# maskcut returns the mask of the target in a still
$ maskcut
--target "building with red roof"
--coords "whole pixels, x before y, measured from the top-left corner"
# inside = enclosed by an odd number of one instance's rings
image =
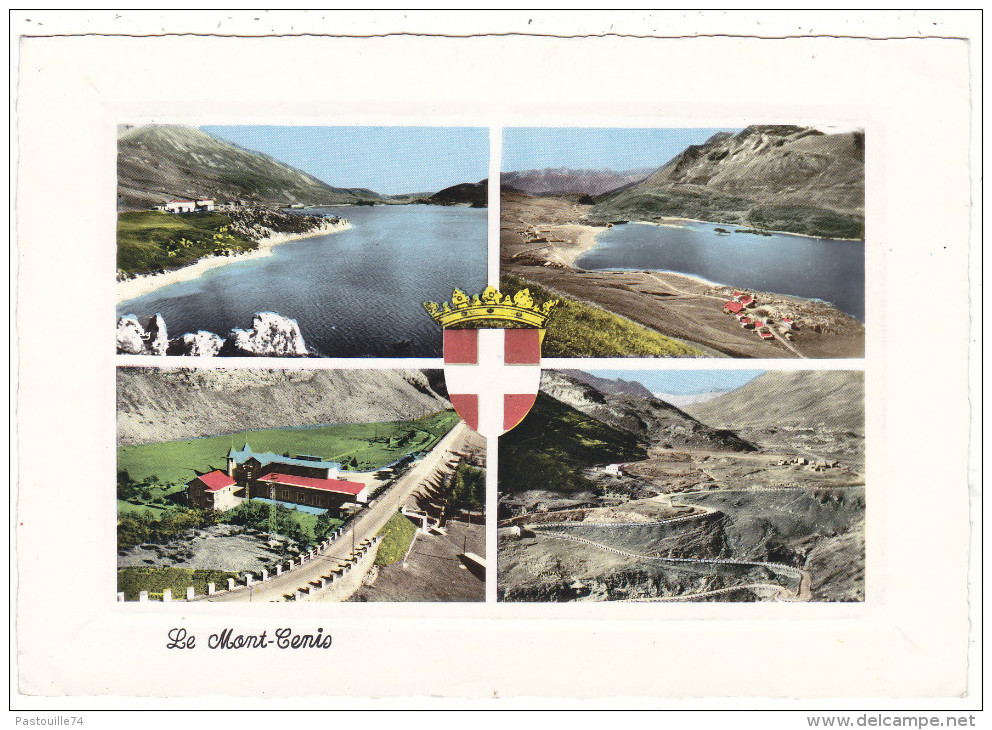
[[[742,305],[746,307],[751,306],[755,301],[754,297],[750,295],[744,295],[738,300]]]
[[[315,508],[316,514],[322,509],[338,509],[345,503],[368,503],[372,486],[363,482],[337,478],[341,465],[318,456],[303,454],[290,455],[271,452],[256,452],[246,442],[242,449],[230,448],[227,458],[227,471],[216,470],[197,476],[187,486],[188,504],[203,509],[228,510],[244,500],[258,498]]]
[[[236,481],[223,471],[216,470],[197,476],[187,484],[187,498],[189,505],[197,508],[223,510],[229,509],[240,503],[244,490]]]
[[[274,472],[258,477],[257,482],[268,489],[268,499],[328,509],[336,509],[346,502],[367,503],[369,487],[363,483],[347,480],[310,477]]]
[[[744,306],[739,302],[735,301],[731,301],[724,304],[724,309],[731,314],[737,314],[741,312]]]

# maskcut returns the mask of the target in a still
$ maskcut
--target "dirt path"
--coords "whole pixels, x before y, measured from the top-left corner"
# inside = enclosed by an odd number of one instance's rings
[[[759,567],[784,573],[797,580],[797,589],[783,594],[782,600],[795,601],[809,601],[811,597],[811,577],[807,570],[778,563],[712,558],[681,558],[654,556],[627,551],[580,537],[541,530],[532,529],[533,534],[555,539],[568,540],[610,552],[628,558],[657,562],[719,566],[736,566]],[[690,598],[694,595],[704,595],[711,592],[705,592],[701,594],[686,594],[685,598]],[[789,589],[782,588],[783,593]]]

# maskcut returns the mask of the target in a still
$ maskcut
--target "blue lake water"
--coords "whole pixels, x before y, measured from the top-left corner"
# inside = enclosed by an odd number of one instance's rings
[[[334,207],[317,211],[346,217],[352,226],[349,230],[277,245],[267,257],[220,266],[191,281],[174,284],[117,305],[117,315],[134,314],[142,319],[161,312],[171,337],[204,329],[225,337],[232,328],[250,329],[254,312],[272,311],[297,320],[307,346],[328,357],[375,356],[441,357],[442,353],[442,329],[424,312],[422,301],[448,301],[455,286],[472,293],[484,289],[487,279],[487,210],[459,207],[406,205]]]
[[[584,269],[664,270],[694,275],[716,283],[831,302],[840,310],[864,322],[864,242],[809,238],[787,234],[759,235],[733,232],[728,235],[715,234],[717,227],[735,232],[737,226],[693,222],[681,227],[634,224],[618,225],[598,235],[596,246],[578,258],[574,265]]]

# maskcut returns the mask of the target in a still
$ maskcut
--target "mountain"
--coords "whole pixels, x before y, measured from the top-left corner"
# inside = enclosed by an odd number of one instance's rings
[[[590,489],[593,485],[581,472],[590,465],[645,459],[647,454],[637,437],[629,432],[617,429],[541,391],[533,408],[520,424],[499,439],[499,488],[501,493],[512,494],[534,490],[545,490],[563,493],[575,493]]]
[[[578,193],[592,195],[600,195],[624,186],[642,181],[653,172],[655,168],[644,168],[619,172],[609,169],[589,169],[548,168],[539,170],[527,170],[501,173],[500,178],[501,187],[507,187],[533,196]]]
[[[448,187],[426,198],[426,202],[431,204],[446,205],[468,204],[476,208],[483,208],[488,206],[488,180],[483,180],[477,183],[464,183]]]
[[[754,125],[738,133],[720,132],[701,145],[692,145],[642,181],[599,197],[589,216],[589,221],[652,220],[667,215],[835,238],[863,238],[864,216],[864,132],[825,134],[813,128],[788,125]]]
[[[641,441],[655,445],[668,445],[711,450],[752,451],[755,447],[731,431],[711,428],[674,406],[657,399],[645,389],[644,394],[630,384],[619,388],[614,381],[605,381],[612,392],[607,392],[564,371],[545,370],[542,374],[541,391],[561,402],[613,428],[633,434]],[[582,377],[592,377],[584,373]]]
[[[121,367],[117,370],[118,444],[131,444],[186,439],[256,429],[343,423],[365,423],[416,419],[450,407],[450,403],[432,388],[429,373],[415,370],[348,370],[170,369]]]
[[[624,394],[649,398],[653,397],[653,393],[640,383],[636,381],[628,381],[621,378],[613,379],[601,378],[580,370],[563,370],[562,374],[586,384],[608,395],[615,395]]]
[[[124,209],[146,209],[174,198],[213,198],[219,203],[243,201],[273,205],[296,204],[312,205],[381,202],[383,197],[368,189],[334,187],[306,173],[263,154],[242,148],[192,127],[173,125],[148,125],[136,127],[120,127],[118,133],[118,203]]]
[[[864,379],[861,371],[769,371],[741,387],[715,399],[686,407],[686,411],[705,423],[728,428],[777,428],[784,427],[837,429],[862,433],[864,429]]]

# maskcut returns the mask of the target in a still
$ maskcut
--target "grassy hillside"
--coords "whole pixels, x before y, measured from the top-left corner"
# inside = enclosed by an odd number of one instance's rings
[[[526,287],[537,303],[542,303],[550,299],[559,299],[559,304],[552,308],[541,353],[546,357],[703,357],[704,353],[694,348],[660,334],[613,313],[551,292],[516,276],[504,275],[499,282],[502,293],[511,295]]]
[[[221,213],[208,212],[177,215],[155,211],[119,213],[117,226],[118,246],[118,270],[128,274],[146,273],[181,267],[207,256],[236,254],[257,249],[258,244],[228,230],[232,223],[231,217]]]
[[[126,471],[134,481],[155,477],[163,484],[184,484],[195,476],[194,470],[206,470],[226,467],[226,455],[232,446],[241,448],[247,441],[255,451],[315,455],[348,465],[357,470],[377,469],[415,451],[428,450],[459,421],[459,417],[449,409],[418,420],[364,424],[343,424],[328,426],[259,430],[182,441],[122,446],[118,449],[118,469]]]
[[[390,565],[397,562],[403,558],[416,534],[417,528],[409,518],[397,512],[389,520],[378,534],[383,536],[383,540],[378,549],[375,561],[375,565],[382,567]]]
[[[646,449],[630,434],[614,429],[543,393],[539,393],[534,407],[521,424],[499,439],[499,490],[504,493],[516,493],[534,489],[548,490],[566,493],[588,489],[593,485],[581,474],[584,468],[593,465],[646,458]]]

